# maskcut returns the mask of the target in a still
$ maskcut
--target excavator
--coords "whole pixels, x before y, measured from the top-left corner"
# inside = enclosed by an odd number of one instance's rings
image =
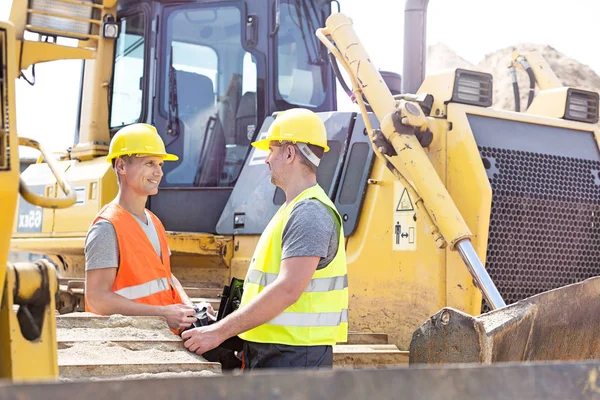
[[[517,364],[510,368],[493,367],[405,368],[366,372],[338,371],[328,374],[327,389],[320,389],[318,374],[238,377],[202,381],[208,398],[246,393],[255,397],[277,397],[293,389],[312,399],[317,393],[358,398],[379,394],[388,396],[412,384],[412,393],[455,396],[501,387],[507,393],[543,394],[533,382],[546,378],[549,393],[564,398],[598,391],[598,362],[600,343],[597,336],[599,295],[597,226],[600,210],[599,96],[595,91],[562,86],[545,61],[536,54],[516,54],[509,67],[525,69],[540,89],[522,112],[492,109],[493,77],[485,72],[457,69],[424,76],[427,0],[406,0],[403,76],[378,71],[337,2],[277,0],[266,1],[35,0],[13,1],[8,18],[1,23],[3,127],[0,138],[2,213],[0,260],[2,268],[2,376],[15,380],[57,379],[60,367],[61,379],[92,378],[104,371],[120,377],[133,368],[121,351],[119,360],[81,363],[86,353],[74,351],[83,342],[101,343],[89,356],[99,359],[114,346],[150,357],[138,372],[161,375],[177,371],[178,363],[156,359],[183,349],[179,340],[161,335],[168,327],[151,318],[133,317],[122,320],[82,314],[85,234],[95,214],[118,191],[114,172],[104,160],[112,133],[135,121],[155,124],[169,151],[181,160],[166,167],[159,194],[150,198],[148,208],[160,217],[168,232],[173,271],[193,298],[213,301],[232,277],[243,277],[260,233],[285,198],[269,181],[264,153],[248,145],[265,135],[276,111],[303,106],[319,113],[328,129],[330,151],[319,167],[318,180],[343,216],[349,277],[349,344],[370,345],[368,367],[415,365],[570,360],[575,364]],[[44,149],[38,143],[15,135],[14,80],[34,64],[65,59],[84,59],[77,143],[58,158],[43,151],[43,160],[18,173],[18,145]],[[82,386],[34,384],[10,388],[7,394],[73,396]],[[195,378],[144,385],[144,393],[193,395]],[[336,112],[336,78],[358,106],[359,112]],[[8,248],[47,256],[36,263],[6,264]],[[105,393],[133,393],[141,387],[110,381]],[[219,371],[219,365],[183,360],[184,370]],[[356,366],[356,359],[339,347],[338,366]],[[135,327],[152,332],[140,341],[126,331]],[[59,37],[79,39],[76,47],[56,43]],[[431,385],[431,379],[443,379],[456,386]],[[482,378],[479,384],[466,385],[467,375]],[[38,34],[38,40],[25,39],[25,31]],[[159,355],[145,352],[150,348],[167,350]],[[502,379],[515,379],[508,391]]]

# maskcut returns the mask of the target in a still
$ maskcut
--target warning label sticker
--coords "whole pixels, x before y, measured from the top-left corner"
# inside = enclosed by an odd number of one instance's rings
[[[416,213],[413,202],[408,191],[400,182],[396,182],[395,185],[394,207],[392,225],[392,247],[393,251],[417,251],[416,238]]]
[[[401,195],[400,194],[400,198],[397,202],[396,209],[395,211],[414,211],[414,208],[407,189],[405,188],[404,188]]]

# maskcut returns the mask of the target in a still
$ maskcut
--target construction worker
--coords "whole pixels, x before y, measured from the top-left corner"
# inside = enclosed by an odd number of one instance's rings
[[[156,195],[163,175],[162,168],[164,161],[176,161],[179,157],[167,153],[163,142],[154,126],[139,123],[120,128],[111,141],[107,161],[111,162],[119,183],[119,191],[115,199],[100,210],[89,229],[85,244],[86,274],[85,288],[86,310],[104,315],[117,314],[133,316],[163,316],[173,332],[178,333],[196,321],[193,305],[177,278],[170,271],[170,256],[165,229],[159,219],[145,207],[149,195]]]
[[[271,126],[265,139],[252,143],[255,148],[269,152],[266,160],[271,172],[271,182],[285,192],[286,200],[261,235],[248,269],[240,308],[215,324],[189,330],[181,334],[185,345],[190,351],[201,354],[217,346],[225,340],[237,335],[245,341],[243,354],[246,370],[261,368],[331,368],[333,360],[332,344],[347,341],[347,312],[348,298],[346,260],[343,229],[340,215],[322,188],[317,184],[316,171],[323,153],[329,151],[325,126],[317,115],[307,109],[292,109],[278,115]]]

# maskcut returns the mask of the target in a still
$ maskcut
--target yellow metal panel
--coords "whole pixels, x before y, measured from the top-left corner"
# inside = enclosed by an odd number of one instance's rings
[[[40,273],[46,274],[46,282],[49,286],[45,306],[43,310],[43,316],[38,327],[40,334],[37,338],[31,340],[26,337],[32,330],[24,330],[19,322],[13,301],[13,291],[15,287],[25,285],[30,289],[34,288],[32,282],[27,282],[32,275],[28,273],[20,274],[17,282],[16,275],[19,271],[19,266],[8,265],[6,285],[8,290],[4,292],[0,312],[0,353],[2,357],[0,361],[0,376],[9,378],[15,381],[54,379],[58,379],[58,367],[54,295],[57,289],[57,280],[54,268],[50,265]],[[33,279],[35,283],[40,284],[39,276]]]
[[[229,268],[233,254],[233,242],[231,237],[217,236],[211,234],[197,233],[167,232],[167,237],[171,254],[171,261],[172,271],[179,280],[194,283],[198,283],[202,286],[221,286],[228,283],[230,272]]]
[[[10,8],[9,20],[14,27],[14,35],[17,40],[22,40],[23,38],[25,27],[27,20],[27,15],[28,1],[14,1],[8,3]],[[11,42],[15,42],[12,39]]]
[[[31,205],[22,198],[20,201],[20,208],[15,219],[15,232],[24,231],[31,231],[32,228],[36,233],[38,229],[39,213],[42,217],[42,221],[41,232],[49,233],[53,231],[54,217],[55,213],[55,209],[45,209],[41,207]],[[38,192],[38,194],[50,197],[56,197],[56,194],[59,189],[54,176],[47,164],[31,164],[21,175],[22,180],[33,190]],[[63,163],[59,164],[60,170],[64,172],[68,166]]]
[[[257,235],[251,236],[239,235],[233,237],[234,247],[233,245],[234,252],[234,256],[231,261],[231,275],[229,279],[234,277],[244,279],[254,251],[258,242],[259,236]]]
[[[566,107],[567,92],[569,88],[563,86],[562,88],[543,90],[538,93],[525,113],[529,114],[558,118],[564,118]]]
[[[76,47],[69,47],[46,42],[37,42],[26,40],[17,42],[18,49],[21,54],[20,60],[16,60],[19,68],[22,69],[26,69],[33,64],[57,60],[76,59],[92,59],[95,55],[95,50],[87,49]]]
[[[456,110],[464,110],[465,106],[457,104],[448,104],[448,121],[452,123],[452,129],[447,134],[447,188],[462,215],[473,234],[472,243],[481,261],[485,266],[488,233],[491,209],[492,191],[474,138],[465,114]],[[447,305],[458,309],[473,315],[478,315],[481,311],[481,293],[473,284],[473,280],[471,275],[457,252],[447,251],[447,276],[446,287],[448,299]]]
[[[83,85],[84,89],[81,105],[81,114],[79,143],[72,148],[72,156],[77,159],[86,160],[107,154],[110,140],[109,128],[107,122],[109,118],[109,112],[107,99],[109,95],[109,88],[112,76],[114,49],[115,40],[100,37],[98,41],[95,60],[86,60]],[[113,7],[102,9],[102,19],[109,14],[116,15],[116,5],[114,1],[107,1],[105,5],[113,4]]]
[[[13,238],[10,243],[11,250],[41,254],[56,255],[67,255],[71,254],[78,255],[83,255],[85,236],[77,237],[31,237]]]
[[[104,205],[113,200],[118,192],[118,184],[113,170],[110,164],[105,161],[104,156],[83,162],[73,161],[65,161],[60,163],[67,168],[66,177],[78,194],[78,202],[73,206],[66,209],[56,210],[55,214],[54,233],[64,233],[68,232],[74,235],[86,235],[88,229],[95,216]]]
[[[198,233],[176,232],[168,231],[167,236],[169,247],[172,253],[194,254],[201,255],[215,255],[221,257],[225,265],[229,265],[233,254],[232,237],[219,236],[205,233]]]
[[[430,94],[434,97],[434,101],[430,115],[436,117],[445,117],[447,112],[446,109],[447,102],[452,98],[455,78],[456,74],[455,69],[450,69],[431,74],[426,77],[416,93],[420,94],[425,93]]]
[[[11,24],[0,22],[0,50],[1,54],[0,67],[3,72],[4,79],[0,81],[0,152],[0,156],[3,160],[2,164],[9,168],[0,169],[0,214],[0,295],[4,288],[5,272],[9,248],[10,238],[14,220],[15,210],[17,206],[19,178],[18,146],[11,145],[10,158],[8,158],[8,145],[19,143],[15,129],[16,125],[14,84],[16,77],[14,60],[16,56],[14,42],[14,30]]]
[[[396,221],[394,217],[399,205],[394,202],[400,196],[394,191],[398,190],[397,180],[377,158],[374,164],[370,177],[372,184],[368,186],[364,203],[356,231],[347,241],[348,278],[349,282],[349,329],[355,331],[385,332],[389,334],[390,342],[395,344],[402,350],[408,349],[413,331],[446,303],[445,266],[445,251],[438,249],[431,235],[431,231],[420,211],[414,212],[416,235],[416,250],[393,251],[396,238]],[[442,134],[428,154],[433,165],[441,176],[445,176],[445,167],[443,151],[444,139]],[[441,135],[437,130],[433,135]],[[442,128],[436,125],[434,129]]]

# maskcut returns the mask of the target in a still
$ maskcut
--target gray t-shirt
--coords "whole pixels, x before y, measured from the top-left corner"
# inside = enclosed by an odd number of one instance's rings
[[[324,268],[335,258],[338,246],[340,227],[340,222],[332,209],[316,199],[306,199],[297,203],[292,210],[288,221],[282,233],[282,260],[288,258],[302,256],[316,256],[321,257],[317,269]]]
[[[85,248],[86,270],[105,268],[118,267],[119,263],[119,248],[115,229],[112,223],[105,219],[99,219],[90,229],[86,237]],[[134,215],[136,221],[138,222],[153,246],[158,256],[162,256],[160,245],[157,232],[152,220],[146,211],[148,225]]]

